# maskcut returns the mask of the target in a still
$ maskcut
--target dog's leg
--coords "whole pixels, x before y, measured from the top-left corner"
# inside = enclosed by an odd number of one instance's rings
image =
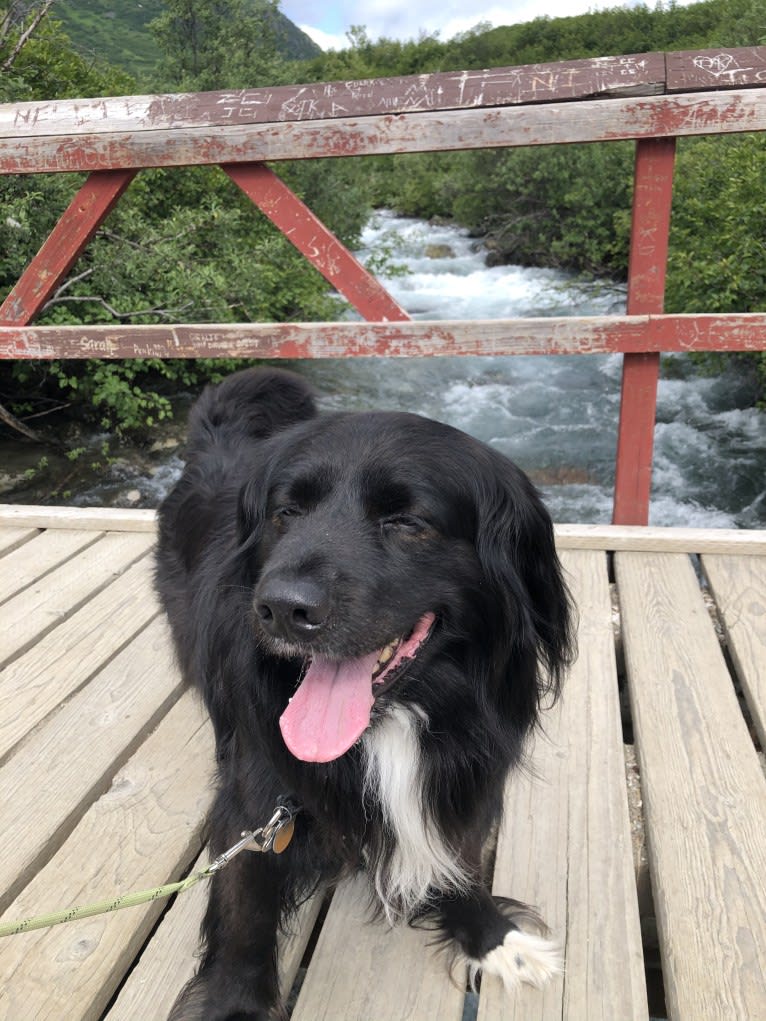
[[[500,977],[509,993],[514,991],[522,981],[540,988],[564,969],[560,950],[546,936],[546,927],[535,911],[520,902],[491,896],[484,888],[477,887],[466,894],[444,895],[438,903],[437,914],[445,942],[453,941],[462,957],[467,959],[472,985],[480,971]],[[526,931],[531,926],[537,933]]]
[[[169,1021],[267,1021],[279,1016],[279,995],[277,973],[276,940],[281,910],[281,893],[284,877],[280,859],[272,854],[245,851],[235,858],[218,874],[212,877],[207,911],[203,924],[203,948],[202,961],[197,974],[186,986],[172,1010]]]

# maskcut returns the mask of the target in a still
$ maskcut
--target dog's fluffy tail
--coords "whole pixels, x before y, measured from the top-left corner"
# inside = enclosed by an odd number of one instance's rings
[[[246,369],[230,376],[218,385],[207,387],[190,413],[188,432],[188,453],[202,452],[219,443],[232,445],[241,439],[262,439],[292,424],[314,417],[316,412],[313,390],[300,376],[280,369]]]

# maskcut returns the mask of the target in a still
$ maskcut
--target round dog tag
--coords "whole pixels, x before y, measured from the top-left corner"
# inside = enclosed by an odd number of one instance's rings
[[[278,830],[274,837],[272,845],[272,850],[277,854],[281,854],[287,847],[291,841],[294,830],[294,819],[290,819],[287,823]]]

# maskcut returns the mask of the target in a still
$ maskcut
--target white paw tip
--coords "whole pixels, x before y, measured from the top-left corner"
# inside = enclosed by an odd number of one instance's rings
[[[497,946],[481,959],[470,961],[470,977],[472,987],[478,971],[500,978],[508,992],[514,992],[522,982],[541,988],[553,977],[563,972],[563,959],[560,949],[549,940],[514,928],[506,934],[503,944]]]

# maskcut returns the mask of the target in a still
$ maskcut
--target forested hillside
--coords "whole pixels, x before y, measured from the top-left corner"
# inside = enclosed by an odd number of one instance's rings
[[[167,12],[164,0],[143,0],[136,2],[122,0],[59,0],[54,11],[76,50],[86,57],[96,57],[146,80],[162,76],[163,51],[151,28],[151,23]],[[278,52],[286,60],[307,60],[321,53],[320,48],[275,6],[270,15],[270,26],[273,31]],[[244,5],[245,10],[257,10],[258,2]]]
[[[539,18],[527,24],[475,30],[450,41],[429,37],[409,42],[369,39],[362,28],[351,32],[348,48],[303,61],[287,60],[275,24],[276,0],[144,0],[152,20],[124,16],[133,5],[111,5],[122,17],[107,18],[107,3],[69,0],[53,6],[21,48],[18,44],[43,1],[13,5],[0,30],[0,101],[134,93],[162,89],[192,90],[391,75],[697,47],[755,45],[766,41],[766,7],[761,0],[709,0],[693,5],[622,8],[562,19]],[[322,280],[218,170],[197,168],[142,172],[42,314],[40,322],[110,322],[315,320],[338,314]],[[632,144],[607,144],[299,163],[277,169],[341,238],[353,245],[371,207],[388,206],[410,215],[449,217],[487,238],[492,258],[625,278],[632,172]],[[766,309],[766,138],[755,135],[682,141],[679,150],[667,297],[669,311],[750,311]],[[210,362],[8,363],[0,367],[0,401],[24,418],[61,407],[92,415],[106,428],[138,432],[169,412],[168,396],[178,385],[193,386],[221,368]],[[6,294],[81,181],[73,175],[46,175],[33,179],[0,177],[0,296]],[[65,23],[82,39],[89,13],[113,24],[102,47],[95,29],[89,36],[100,60],[68,38]],[[130,75],[114,56],[116,50],[131,54]]]

